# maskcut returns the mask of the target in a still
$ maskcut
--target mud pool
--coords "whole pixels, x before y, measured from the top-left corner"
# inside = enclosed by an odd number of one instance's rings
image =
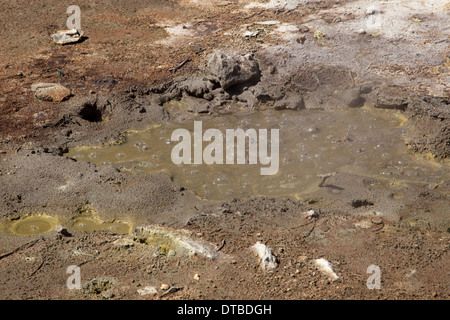
[[[171,158],[171,151],[178,142],[171,141],[171,133],[178,128],[186,128],[192,133],[195,121],[173,122],[152,127],[143,131],[130,130],[124,134],[123,142],[113,145],[89,147],[81,146],[71,148],[65,156],[99,165],[111,165],[134,174],[161,172],[168,173],[173,181],[203,198],[211,200],[225,200],[256,195],[267,195],[273,197],[290,197],[295,198],[302,194],[313,192],[321,187],[340,189],[339,185],[332,185],[323,180],[324,176],[348,173],[366,177],[376,177],[392,184],[405,185],[409,183],[424,184],[432,188],[437,186],[449,177],[447,164],[441,164],[411,155],[401,136],[406,132],[405,119],[399,111],[364,107],[359,109],[349,109],[337,111],[305,110],[299,111],[280,111],[268,110],[215,117],[206,116],[201,118],[203,129],[215,128],[225,133],[226,129],[279,129],[279,169],[276,175],[264,176],[260,174],[261,165],[248,164],[174,165]],[[203,147],[209,143],[203,141]]]
[[[58,224],[58,220],[52,216],[44,215],[33,215],[14,220],[5,220],[1,222],[0,227],[0,231],[11,234],[18,235],[34,235],[43,234],[52,230]]]
[[[116,234],[126,234],[132,232],[132,224],[126,221],[103,221],[94,216],[81,216],[67,221],[51,215],[45,214],[34,214],[32,215],[24,216],[18,219],[5,219],[0,222],[0,232],[20,236],[27,236],[44,234],[53,230],[57,225],[62,224],[68,228],[69,232],[77,231],[80,232],[90,232],[102,230],[109,231]]]

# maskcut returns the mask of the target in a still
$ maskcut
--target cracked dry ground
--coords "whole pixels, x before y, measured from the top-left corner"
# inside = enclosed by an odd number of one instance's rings
[[[78,1],[86,40],[70,46],[56,46],[48,35],[66,26],[68,1],[33,2],[0,0],[2,30],[0,58],[0,219],[0,299],[449,299],[449,263],[448,161],[449,140],[448,99],[449,88],[448,5],[443,1],[403,1],[392,4],[378,3],[381,28],[370,30],[367,1],[214,1],[206,3],[190,1]],[[404,183],[386,177],[368,176],[360,172],[342,172],[329,178],[325,186],[292,198],[270,198],[270,194],[220,201],[202,200],[187,186],[175,184],[165,173],[137,175],[109,166],[99,166],[61,156],[74,146],[94,146],[121,141],[121,132],[164,124],[242,115],[299,105],[289,112],[341,112],[361,108],[392,109],[404,122],[404,141],[412,155],[445,174],[435,183]],[[260,71],[259,78],[228,89],[208,71],[208,59],[217,49],[243,56],[251,54]],[[45,213],[69,229],[70,238],[54,230],[40,235],[17,235],[5,229],[4,220],[13,223],[23,217]],[[87,216],[98,224],[126,220],[134,227],[149,225],[164,227],[154,240],[135,232],[124,234],[100,229],[90,232],[78,231],[71,223]],[[30,86],[37,82],[57,82],[70,89],[72,96],[62,103],[36,100]],[[265,272],[250,249],[258,240],[267,245],[278,260],[277,268]],[[80,266],[82,289],[70,291],[66,286],[68,266]],[[367,283],[369,265],[381,267],[381,289],[369,291]],[[332,281],[313,262],[321,257],[329,261],[339,279]],[[195,107],[172,110],[165,103],[187,99]],[[192,242],[189,250],[171,236],[180,232]],[[141,295],[138,290],[151,286],[156,287],[156,294]],[[346,137],[340,143],[352,144],[360,137]],[[164,285],[182,289],[166,295]],[[169,71],[190,56],[190,60],[175,72]],[[312,209],[318,216],[304,215]]]

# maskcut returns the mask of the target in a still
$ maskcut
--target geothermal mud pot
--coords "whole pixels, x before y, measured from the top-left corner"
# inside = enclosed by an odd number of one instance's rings
[[[254,1],[236,1],[142,1],[95,3],[80,1],[84,41],[62,46],[53,43],[50,34],[66,29],[66,4],[50,0],[45,10],[35,4],[1,2],[1,17],[20,11],[25,19],[6,19],[2,43],[0,119],[0,299],[448,299],[450,291],[448,274],[450,221],[448,156],[450,148],[448,5],[445,1]],[[80,287],[71,287],[66,282],[74,265],[80,272]],[[377,289],[367,285],[371,270],[381,270]]]

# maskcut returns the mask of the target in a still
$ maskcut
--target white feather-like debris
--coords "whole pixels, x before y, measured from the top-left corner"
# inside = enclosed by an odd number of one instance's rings
[[[321,258],[315,260],[315,263],[318,269],[327,276],[328,276],[329,279],[333,281],[337,280],[339,278],[335,272],[333,271],[333,267],[331,263],[327,260],[323,258]]]
[[[258,241],[256,244],[251,247],[252,249],[257,255],[259,259],[260,263],[260,267],[264,270],[271,270],[277,267],[278,263],[277,258],[273,255],[271,251],[267,246],[262,243]]]

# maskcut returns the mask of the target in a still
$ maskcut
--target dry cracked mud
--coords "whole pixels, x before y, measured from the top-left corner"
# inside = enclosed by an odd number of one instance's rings
[[[449,170],[450,131],[449,126],[449,4],[445,1],[240,0],[236,1],[78,1],[84,38],[79,42],[63,46],[55,44],[50,35],[66,27],[68,1],[48,1],[43,3],[0,0],[1,36],[0,71],[0,299],[448,299],[450,292],[448,268],[450,239]],[[248,165],[173,165],[171,133],[178,128],[192,129],[195,120],[212,129],[280,129],[280,162],[276,176],[260,176],[259,169]],[[265,271],[251,248],[258,241],[270,248],[276,267]],[[57,86],[56,101],[48,101],[52,93],[36,94],[37,83],[57,83],[71,91]],[[67,284],[69,266],[80,267],[81,287],[70,290]],[[368,288],[369,266],[380,267],[380,289]],[[332,278],[317,267],[316,259],[328,260],[334,273]]]

